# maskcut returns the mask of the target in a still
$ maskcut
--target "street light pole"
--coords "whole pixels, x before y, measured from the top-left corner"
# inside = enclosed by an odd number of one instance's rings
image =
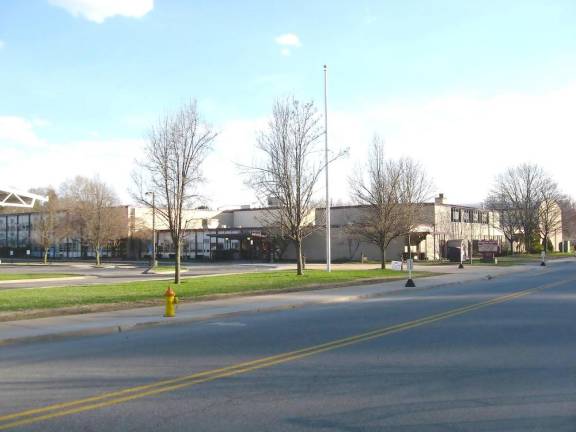
[[[146,195],[151,195],[152,197],[152,252],[151,267],[154,268],[157,266],[156,251],[156,240],[155,217],[156,210],[155,203],[155,193],[153,192],[147,192]]]
[[[326,271],[331,272],[331,216],[329,188],[329,165],[328,142],[328,132],[327,109],[327,67],[325,64],[323,68],[324,72],[324,103],[325,141],[325,165],[326,187],[326,204],[325,208],[326,228]]]

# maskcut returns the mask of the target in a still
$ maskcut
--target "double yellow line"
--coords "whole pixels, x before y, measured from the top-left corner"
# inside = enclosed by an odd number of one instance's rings
[[[107,407],[149,396],[160,394],[203,383],[285,363],[370,340],[440,321],[494,305],[506,302],[526,296],[538,290],[550,288],[566,283],[566,280],[524,290],[491,299],[487,301],[449,310],[445,312],[398,324],[294,351],[255,360],[166,380],[159,381],[151,384],[133,387],[68,402],[60,403],[0,416],[0,430],[3,430],[56,418]]]

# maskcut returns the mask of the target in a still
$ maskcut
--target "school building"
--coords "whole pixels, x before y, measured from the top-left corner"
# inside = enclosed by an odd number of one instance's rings
[[[186,232],[181,255],[186,260],[256,260],[295,259],[295,251],[290,242],[278,242],[278,233],[272,233],[265,222],[271,209],[243,207],[237,209],[223,210],[195,209],[186,211],[184,218],[186,222]],[[479,240],[493,240],[505,251],[509,246],[500,228],[497,213],[485,209],[448,203],[441,193],[434,201],[423,206],[414,228],[410,234],[393,240],[386,251],[387,259],[398,259],[410,253],[417,260],[435,260],[449,257],[453,246],[461,244],[467,256],[470,248],[477,254]],[[118,219],[126,226],[125,236],[106,246],[102,252],[104,257],[124,259],[150,259],[152,252],[152,209],[132,206],[116,207]],[[380,252],[376,246],[361,239],[350,228],[360,220],[366,208],[362,206],[336,206],[331,209],[331,252],[333,261],[360,260],[362,256],[372,260],[380,260]],[[41,257],[42,253],[37,234],[38,213],[0,214],[0,258]],[[308,217],[310,234],[303,241],[303,252],[308,261],[325,261],[325,208],[315,208]],[[56,259],[90,258],[95,254],[84,240],[81,232],[70,229],[70,234],[51,245],[49,256]],[[166,223],[156,215],[156,237],[158,258],[172,258],[175,252]],[[565,249],[561,228],[550,235],[555,251]]]

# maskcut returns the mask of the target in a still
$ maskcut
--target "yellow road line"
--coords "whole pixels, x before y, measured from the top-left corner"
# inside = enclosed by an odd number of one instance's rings
[[[62,403],[2,416],[0,416],[0,421],[6,420],[47,411],[96,401],[126,394],[190,380],[213,374],[241,368],[255,364],[266,362],[289,355],[323,347],[349,340],[353,340],[382,332],[382,329],[376,330],[342,339],[292,352],[277,355],[238,364],[217,369],[206,371],[172,379],[159,381],[155,383],[128,388],[118,391],[108,392],[103,394],[74,401]],[[402,323],[390,327],[386,327],[386,330],[391,330],[397,327],[404,327],[407,323]],[[431,317],[427,317],[409,322],[411,323],[429,319]],[[472,305],[457,309],[462,310],[478,306]],[[446,312],[432,316],[434,317],[443,315],[449,312]],[[488,302],[493,302],[493,299]]]
[[[450,310],[418,319],[313,346],[285,353],[211,370],[205,371],[171,379],[159,381],[155,383],[123,389],[73,401],[61,403],[0,416],[0,431],[15,427],[110,406],[149,396],[173,391],[190,386],[281,364],[366,341],[436,322],[501,303],[507,302],[533,293],[539,290],[551,288],[569,282],[564,280],[494,298],[490,300]]]

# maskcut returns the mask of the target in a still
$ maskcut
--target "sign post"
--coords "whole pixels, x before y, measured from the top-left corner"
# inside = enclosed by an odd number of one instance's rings
[[[414,287],[416,286],[412,278],[413,264],[413,259],[411,258],[410,257],[407,261],[407,267],[409,275],[409,277],[405,285],[405,287]]]

